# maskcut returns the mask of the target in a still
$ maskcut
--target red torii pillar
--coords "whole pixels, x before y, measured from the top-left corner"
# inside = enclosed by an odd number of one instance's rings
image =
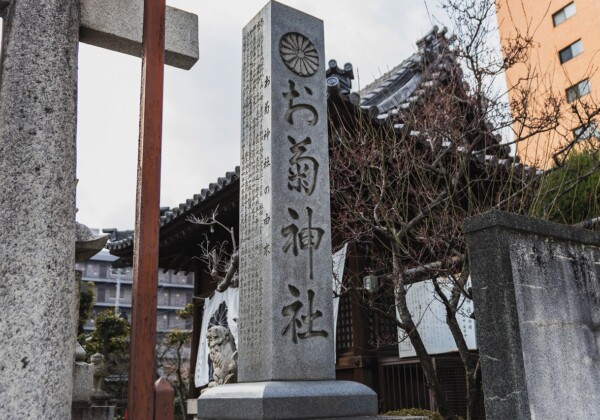
[[[165,20],[166,0],[144,0],[144,16],[142,58],[142,80],[139,147],[136,201],[136,218],[134,238],[131,336],[128,405],[129,420],[146,420],[154,418],[154,402],[155,360],[158,255],[161,151],[165,37]]]

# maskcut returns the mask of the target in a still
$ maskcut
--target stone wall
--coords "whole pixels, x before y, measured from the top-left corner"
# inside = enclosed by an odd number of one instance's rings
[[[472,275],[487,420],[506,419],[596,418],[600,410],[600,235],[590,231],[505,213],[494,211],[468,219],[465,223]]]

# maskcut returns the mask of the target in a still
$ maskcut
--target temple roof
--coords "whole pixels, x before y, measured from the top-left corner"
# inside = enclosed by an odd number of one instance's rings
[[[432,142],[425,136],[420,135],[420,131],[414,128],[416,116],[420,115],[420,106],[443,95],[444,87],[454,86],[453,95],[459,94],[464,108],[460,113],[460,117],[464,119],[474,118],[476,124],[468,126],[479,127],[472,137],[470,147],[481,161],[499,160],[509,164],[518,163],[518,157],[511,156],[510,147],[502,144],[501,136],[493,132],[493,128],[480,114],[477,103],[470,94],[468,85],[465,81],[456,50],[452,46],[455,38],[447,36],[447,30],[435,27],[416,43],[417,51],[398,65],[368,85],[359,92],[352,92],[352,82],[354,76],[351,64],[347,64],[342,68],[338,68],[336,60],[330,60],[327,72],[328,99],[331,118],[334,124],[341,123],[349,127],[355,124],[359,113],[369,118],[373,125],[392,125],[395,131],[404,135],[419,137],[419,141]]]
[[[364,109],[368,109],[372,116],[380,117],[395,109],[407,109],[421,97],[426,89],[434,86],[434,81],[448,77],[449,70],[457,64],[456,55],[452,53],[448,46],[449,41],[446,37],[447,32],[445,28],[440,31],[436,25],[430,32],[417,42],[418,50],[407,59],[360,91],[360,106]],[[427,81],[424,72],[425,66],[434,66],[434,71]]]
[[[191,198],[180,204],[176,207],[171,208],[165,207],[161,208],[160,224],[161,228],[169,224],[176,219],[185,219],[193,213],[189,212],[196,206],[203,204],[210,198],[218,198],[218,195],[232,186],[239,178],[240,169],[238,165],[233,172],[227,172],[224,177],[221,177],[214,183],[209,184],[208,188],[203,189]],[[104,232],[111,235],[110,240],[106,247],[110,250],[122,249],[133,245],[133,230],[119,231],[116,229],[103,229]]]
[[[403,110],[409,109],[411,105],[417,103],[426,91],[432,88],[441,81],[447,79],[458,64],[456,55],[449,47],[452,40],[446,37],[447,32],[445,28],[440,30],[435,25],[432,30],[421,39],[416,42],[418,49],[414,54],[358,92],[351,92],[352,82],[354,75],[351,64],[347,64],[342,68],[338,68],[336,60],[331,60],[327,72],[327,83],[330,96],[337,94],[354,104],[374,118],[381,120],[397,114]]]
[[[428,91],[452,77],[463,78],[455,55],[449,47],[451,40],[447,38],[445,29],[434,28],[417,42],[418,50],[404,61],[357,93],[352,91],[353,67],[349,62],[340,68],[335,60],[331,60],[327,69],[328,109],[333,124],[352,123],[358,113],[363,114],[376,124],[392,124],[397,131],[402,130],[403,113],[410,112],[412,107],[424,99]],[[229,172],[191,198],[173,208],[161,208],[160,225],[160,242],[161,252],[159,266],[165,269],[190,270],[193,251],[189,250],[183,253],[175,250],[169,253],[164,249],[185,243],[190,248],[192,239],[197,242],[200,226],[192,224],[187,220],[189,216],[207,214],[218,206],[220,213],[225,212],[231,223],[237,224],[240,167],[236,167],[234,172]],[[133,248],[133,231],[104,230],[112,235],[107,247],[113,254],[121,257],[116,264],[127,265],[131,263]],[[498,145],[494,154],[473,152],[473,158],[484,164],[498,165],[507,167],[516,166],[527,171],[531,170],[510,157],[508,146],[500,146],[500,136],[493,136],[493,141]]]
[[[167,270],[172,269],[178,271],[191,271],[193,267],[193,259],[198,250],[198,239],[208,227],[189,222],[188,217],[193,216],[201,216],[215,210],[230,223],[237,225],[237,209],[238,205],[240,168],[236,167],[234,171],[228,172],[222,177],[176,207],[170,208],[161,208],[159,245],[161,249],[159,257],[159,267]],[[133,241],[133,230],[120,231],[116,229],[104,229],[105,232],[110,234],[110,240],[106,247],[112,254],[121,257],[112,265],[119,266],[130,266],[132,261]]]

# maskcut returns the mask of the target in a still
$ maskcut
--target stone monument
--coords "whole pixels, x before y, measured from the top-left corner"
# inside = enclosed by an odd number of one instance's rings
[[[492,211],[466,220],[465,225],[469,254],[478,327],[478,336],[486,414],[488,420],[523,419],[586,419],[599,418],[600,410],[600,233],[497,211]]]
[[[76,289],[74,272],[75,212],[75,186],[78,41],[82,41],[119,51],[133,53],[140,50],[143,0],[2,0],[0,4],[0,15],[4,18],[0,81],[0,307],[2,311],[0,318],[0,412],[4,418],[41,418],[70,419],[76,319],[71,311]],[[167,14],[167,51],[167,62],[187,68],[198,59],[197,16],[172,9]]]
[[[335,354],[333,340],[331,241],[326,87],[323,22],[272,0],[243,30],[242,122],[240,209],[240,301],[238,383],[214,387],[203,393],[198,402],[198,418],[210,419],[282,419],[375,416],[377,412],[376,394],[366,386],[357,383],[335,380]]]

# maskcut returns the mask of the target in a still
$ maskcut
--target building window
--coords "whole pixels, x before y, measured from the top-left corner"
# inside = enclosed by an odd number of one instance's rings
[[[183,294],[179,292],[176,292],[175,294],[171,296],[171,306],[183,307],[186,303],[186,294]]]
[[[117,279],[121,280],[126,278],[126,273],[125,275],[126,270],[121,268],[117,268],[107,267],[107,278],[112,279]]]
[[[170,314],[169,325],[172,328],[184,329],[186,328],[186,324],[184,320],[179,317],[174,313]]]
[[[129,303],[130,305],[132,298],[132,289],[130,288],[121,286],[121,298],[123,301],[123,303]]]
[[[169,292],[167,291],[160,291],[158,294],[158,304],[161,305],[169,305]]]
[[[567,47],[559,51],[559,55],[560,63],[562,64],[568,61],[577,56],[583,52],[583,45],[581,39],[580,39]]]
[[[562,23],[566,20],[575,15],[576,11],[575,3],[573,1],[552,15],[554,26],[557,26]]]
[[[131,280],[132,278],[132,268],[110,268],[108,274],[109,278],[115,279],[118,278],[121,280]]]
[[[166,312],[162,312],[158,314],[157,319],[157,329],[162,330],[167,330],[169,325],[168,320],[168,315]]]
[[[600,132],[598,129],[598,125],[594,120],[588,123],[574,129],[573,132],[575,141],[581,141],[593,138],[600,139]]]
[[[100,268],[99,264],[90,264],[88,263],[86,267],[86,272],[85,274],[87,277],[98,278],[100,273]]]
[[[104,287],[99,287],[99,285],[96,289],[96,303],[105,303],[106,301],[106,288]]]
[[[108,278],[107,275],[107,273],[110,269],[110,265],[108,264],[100,264],[100,266],[99,277],[104,279]]]
[[[566,89],[567,102],[572,102],[579,98],[580,98],[590,93],[591,89],[589,80],[586,79]]]

